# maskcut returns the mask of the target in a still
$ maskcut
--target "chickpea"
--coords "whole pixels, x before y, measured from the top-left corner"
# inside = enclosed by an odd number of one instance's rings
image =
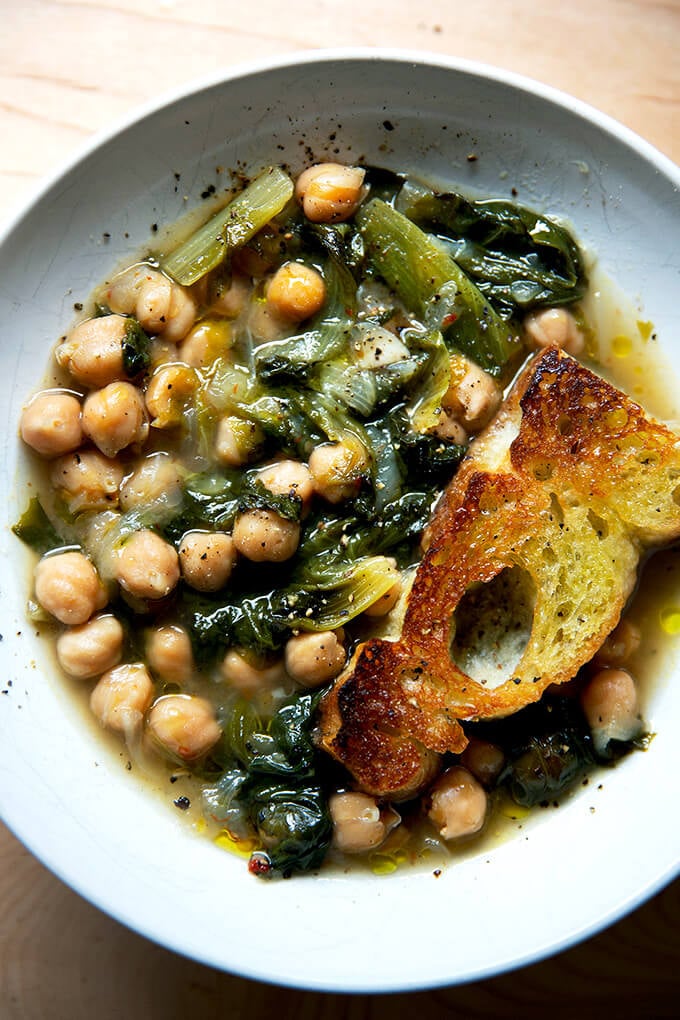
[[[278,269],[269,283],[266,293],[267,301],[274,314],[292,323],[296,323],[311,317],[323,307],[326,299],[326,286],[323,278],[317,270],[302,263],[288,262]]]
[[[20,430],[23,441],[43,457],[50,458],[62,455],[78,448],[82,444],[81,408],[80,401],[71,393],[55,390],[46,390],[35,395],[22,411]]]
[[[161,332],[164,339],[174,343],[181,341],[187,334],[195,322],[197,310],[195,301],[190,292],[174,282],[171,286],[171,295],[169,312],[166,323]]]
[[[457,444],[463,445],[467,444],[467,433],[461,424],[443,410],[436,425],[431,431],[438,437]]]
[[[138,292],[135,308],[136,317],[145,330],[153,334],[162,333],[170,317],[170,312],[172,296],[172,284],[170,280],[157,271],[149,270],[141,282]]]
[[[37,600],[42,607],[62,623],[70,625],[84,624],[96,611],[106,606],[107,595],[95,567],[84,554],[76,550],[44,556],[37,565],[35,572],[35,593]]]
[[[101,676],[90,697],[90,707],[94,715],[104,727],[127,735],[140,727],[144,715],[152,701],[154,688],[152,680],[143,662],[118,665]]]
[[[224,680],[246,698],[251,698],[261,692],[269,690],[282,682],[284,678],[284,671],[283,664],[279,661],[272,662],[247,650],[241,650],[233,648],[227,651],[221,664],[220,670]]]
[[[117,461],[106,457],[97,450],[83,450],[59,458],[53,462],[50,472],[50,483],[65,501],[70,512],[74,514],[84,511],[91,511],[114,508],[118,505],[119,489],[124,477],[123,468]]]
[[[233,529],[233,539],[236,550],[248,559],[257,562],[282,562],[292,557],[297,550],[300,536],[300,526],[297,522],[285,519],[275,512],[267,509],[255,509],[239,514],[236,518]]]
[[[225,316],[230,319],[235,319],[246,309],[251,290],[251,284],[248,276],[235,273],[227,284],[223,283],[218,284],[210,311],[216,314]]]
[[[639,648],[641,641],[641,632],[638,626],[628,619],[622,619],[616,627],[609,635],[595,656],[593,661],[600,666],[608,666],[612,667],[623,666]]]
[[[452,383],[441,401],[444,411],[463,425],[468,432],[476,433],[486,425],[496,413],[502,400],[502,391],[491,375],[472,362],[453,356],[452,361]],[[459,365],[460,360],[464,362],[464,366]]]
[[[302,206],[305,216],[313,222],[324,223],[342,222],[350,218],[355,212],[366,194],[366,190],[363,185],[365,174],[364,169],[333,163],[322,163],[311,167],[301,173],[296,182],[295,193],[297,200]]]
[[[487,811],[487,796],[482,786],[468,770],[459,766],[453,766],[442,773],[432,788],[429,795],[430,804],[428,815],[445,840],[459,839],[479,832],[484,824]]]
[[[110,614],[99,614],[82,624],[68,629],[59,636],[56,645],[57,658],[64,672],[79,679],[88,679],[102,674],[118,664],[122,656],[124,632],[121,624],[117,618]]]
[[[167,453],[159,452],[145,457],[120,486],[120,507],[125,511],[135,507],[149,505],[163,498],[166,503],[176,500],[180,493],[181,470],[174,458]]]
[[[233,341],[231,324],[223,320],[207,320],[195,326],[184,339],[179,349],[179,357],[184,364],[195,369],[210,367],[218,358],[222,358],[232,345]]]
[[[315,491],[330,503],[338,503],[357,495],[360,487],[362,473],[366,470],[368,461],[365,452],[358,445],[341,442],[320,445],[313,450],[309,459],[309,467]]]
[[[139,264],[129,268],[123,272],[116,275],[107,288],[104,295],[105,302],[114,313],[126,315],[134,314],[141,289],[144,284],[156,271],[146,264]]]
[[[276,495],[286,495],[299,498],[304,512],[308,510],[314,493],[314,487],[310,471],[306,465],[298,461],[290,459],[283,459],[263,468],[257,474],[257,479],[272,493]]]
[[[254,338],[260,342],[276,341],[290,334],[290,321],[279,316],[270,303],[262,300],[257,300],[250,303],[248,315],[248,326]]]
[[[389,831],[375,798],[364,793],[352,792],[332,794],[329,800],[329,808],[333,824],[333,841],[336,847],[346,853],[361,853],[377,848],[384,840]]]
[[[145,645],[148,663],[152,671],[166,681],[183,684],[191,675],[193,668],[193,659],[191,643],[189,635],[185,629],[176,625],[171,625],[152,629],[147,633]]]
[[[123,360],[123,346],[129,321],[121,315],[113,314],[86,320],[78,324],[58,347],[56,353],[56,358],[61,367],[65,368],[77,382],[88,388],[101,388],[113,382],[126,379]]]
[[[154,739],[170,757],[192,762],[204,756],[220,739],[222,731],[215,718],[213,709],[209,702],[202,697],[178,694],[163,696],[154,703],[148,715],[147,724],[148,730]]]
[[[179,549],[179,559],[181,572],[185,582],[198,591],[213,592],[223,588],[230,578],[235,561],[235,552],[233,539],[229,534],[192,531],[183,536]]]
[[[381,596],[373,603],[364,610],[364,615],[372,618],[385,616],[393,609],[399,600],[402,590],[401,578],[398,578],[392,586]]]
[[[590,728],[594,747],[598,756],[608,758],[610,741],[628,741],[634,739],[641,731],[642,726],[636,685],[631,674],[624,670],[606,668],[597,672],[591,679],[583,692],[581,700],[583,710]]]
[[[127,446],[143,444],[148,436],[149,426],[143,399],[140,391],[129,382],[114,382],[102,389],[90,393],[84,403],[82,415],[83,431],[107,457],[112,457]]]
[[[503,768],[505,759],[503,752],[498,746],[483,740],[471,738],[461,757],[461,763],[483,786],[488,787],[492,786]]]
[[[552,345],[556,345],[572,356],[577,356],[583,351],[585,344],[585,339],[573,315],[568,309],[561,307],[544,309],[529,313],[524,320],[524,330],[532,345],[537,348],[544,348]]]
[[[162,334],[168,341],[177,342],[185,336],[195,319],[196,305],[190,292],[167,278],[159,271],[146,264],[139,264],[117,276],[106,291],[106,299],[112,311],[128,314],[134,314],[142,327],[151,334]]]
[[[177,554],[173,546],[151,530],[143,529],[132,534],[118,550],[115,568],[116,578],[122,587],[132,595],[144,599],[159,599],[168,595],[177,585],[180,574]]]
[[[313,632],[296,634],[288,640],[285,647],[285,664],[287,673],[296,681],[306,687],[311,688],[317,687],[334,678],[342,671],[346,660],[346,652],[343,644],[336,631]]]
[[[148,383],[145,395],[146,408],[151,418],[151,426],[158,429],[172,428],[182,424],[187,405],[193,396],[199,384],[198,377],[193,369],[183,364],[169,364],[159,367]]]
[[[221,463],[231,467],[240,467],[253,458],[257,456],[264,441],[264,433],[257,423],[247,421],[236,416],[226,416],[219,421],[216,432],[214,452],[216,457]]]

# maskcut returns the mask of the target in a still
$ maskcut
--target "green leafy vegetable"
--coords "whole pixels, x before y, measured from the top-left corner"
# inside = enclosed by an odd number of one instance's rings
[[[148,369],[151,361],[150,352],[150,339],[135,318],[130,317],[126,320],[125,329],[125,338],[122,345],[123,367],[128,378],[133,379]]]
[[[17,523],[12,526],[12,531],[22,542],[41,555],[64,544],[61,538],[48,518],[38,497],[34,497],[30,501],[26,509]]]
[[[292,197],[294,188],[292,180],[281,168],[275,166],[267,169],[231,200],[228,205],[214,216],[188,239],[162,261],[163,269],[177,282],[186,286],[193,284],[219,265],[239,247],[243,245],[284,209]]]

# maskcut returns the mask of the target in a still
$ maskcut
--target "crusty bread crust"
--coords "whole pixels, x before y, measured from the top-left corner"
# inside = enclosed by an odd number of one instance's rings
[[[406,799],[422,789],[436,773],[440,754],[461,751],[468,741],[459,722],[507,715],[539,699],[548,686],[572,679],[615,626],[636,584],[639,562],[647,550],[680,538],[680,439],[621,392],[557,348],[548,348],[528,362],[494,421],[475,441],[439,502],[424,539],[426,549],[413,581],[399,640],[372,639],[359,646],[347,668],[321,702],[320,744],[351,771],[359,787],[384,798]]]

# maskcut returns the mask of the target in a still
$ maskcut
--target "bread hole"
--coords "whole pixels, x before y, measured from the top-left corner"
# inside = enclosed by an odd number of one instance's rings
[[[532,577],[522,568],[517,566],[504,569],[488,583],[477,582],[468,588],[456,609],[451,620],[451,659],[458,668],[478,683],[494,688],[512,678],[528,644],[532,628],[536,598],[536,590]]]
[[[534,478],[539,481],[547,481],[553,476],[553,467],[552,463],[548,461],[536,463],[533,469]]]
[[[563,414],[559,418],[557,424],[557,428],[560,434],[564,436],[568,436],[572,434],[574,430],[574,426],[572,421],[568,416]]]
[[[555,493],[551,493],[550,500],[550,515],[552,520],[561,528],[564,524],[564,513],[560,501]]]
[[[587,516],[588,522],[600,540],[604,539],[608,537],[609,533],[609,527],[606,521],[589,508]]]
[[[680,486],[677,486],[672,492],[672,499],[676,504],[680,505]]]

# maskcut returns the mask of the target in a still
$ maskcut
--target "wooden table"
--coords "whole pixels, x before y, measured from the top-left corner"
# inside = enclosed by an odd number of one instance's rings
[[[0,0],[0,220],[12,214],[30,193],[32,187],[90,136],[142,102],[193,78],[248,59],[299,49],[345,45],[403,46],[431,50],[499,65],[564,89],[619,119],[676,161],[680,161],[680,0],[493,0],[416,2],[368,0],[262,0],[244,5],[212,0],[138,2],[119,0]],[[84,902],[38,864],[6,830],[0,828],[0,1020],[118,1020],[259,1016],[353,1018],[405,1015],[471,1017],[630,1018],[677,1017],[680,988],[680,883],[676,883],[608,931],[546,962],[492,980],[458,988],[405,995],[342,997],[277,989],[213,971],[144,941]]]

